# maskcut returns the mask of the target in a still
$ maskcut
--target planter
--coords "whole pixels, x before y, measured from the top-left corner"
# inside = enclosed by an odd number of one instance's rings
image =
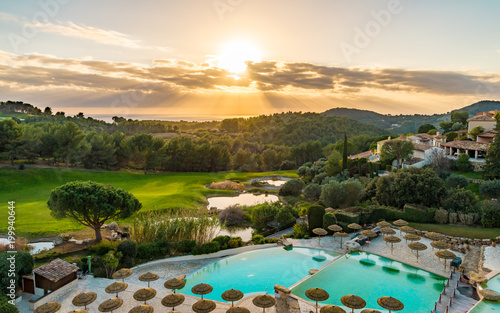
[[[465,244],[467,245],[465,246],[467,250],[470,249],[470,245],[469,244]]]
[[[492,243],[492,247],[496,247],[496,243],[494,240]]]

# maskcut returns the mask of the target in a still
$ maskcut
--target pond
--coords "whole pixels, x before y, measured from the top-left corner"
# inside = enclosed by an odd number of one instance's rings
[[[284,185],[287,181],[283,180],[276,180],[269,179],[265,180],[261,180],[260,182],[268,184],[274,186],[280,187]]]
[[[241,237],[241,238],[244,242],[249,241],[252,239],[252,234],[253,228],[249,227],[222,227],[224,228],[219,228],[218,232],[215,236],[227,236],[225,235],[232,237]]]
[[[54,242],[50,241],[41,241],[43,242],[29,243],[30,249],[30,254],[34,255],[42,251],[42,250],[46,250],[50,249],[54,247]],[[5,245],[10,243],[7,238],[0,238],[0,245]]]
[[[213,207],[222,210],[234,205],[248,206],[252,206],[264,203],[266,202],[269,203],[277,202],[279,200],[278,196],[269,194],[262,194],[256,195],[248,193],[243,193],[237,196],[219,197],[214,197],[208,198],[208,204],[207,208],[209,209]]]

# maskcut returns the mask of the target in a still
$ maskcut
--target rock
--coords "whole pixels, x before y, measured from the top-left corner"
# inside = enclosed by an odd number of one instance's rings
[[[312,275],[316,274],[319,270],[317,269],[310,269],[309,272],[310,275]]]
[[[93,239],[86,238],[88,239],[85,239],[82,241],[86,244],[90,243],[92,240]]]
[[[63,239],[58,237],[54,240],[54,245],[56,246],[61,244],[63,241]]]
[[[185,280],[186,279],[186,275],[185,274],[175,277],[180,280]]]
[[[118,224],[115,222],[113,222],[109,224],[108,227],[110,230],[117,231],[119,228]]]
[[[74,242],[76,243],[74,244],[81,245],[83,244],[83,240],[78,240]]]
[[[275,291],[277,291],[281,292],[285,294],[290,294],[291,292],[291,290],[281,285],[275,285],[274,287]]]

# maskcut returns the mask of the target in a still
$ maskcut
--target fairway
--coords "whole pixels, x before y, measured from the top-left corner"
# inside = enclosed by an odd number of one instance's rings
[[[8,201],[16,201],[16,235],[28,237],[52,236],[65,232],[83,229],[85,227],[69,219],[57,220],[52,217],[46,203],[52,189],[68,182],[78,180],[90,180],[105,184],[111,184],[116,187],[125,189],[135,195],[143,205],[141,211],[161,209],[175,207],[196,208],[205,206],[206,195],[223,192],[206,189],[204,185],[214,182],[228,179],[243,180],[276,174],[292,177],[296,177],[295,171],[280,171],[269,173],[248,173],[232,172],[210,173],[175,173],[151,174],[147,175],[123,171],[118,172],[91,171],[71,169],[49,169],[31,168],[21,171],[11,168],[0,168],[0,203],[3,207],[0,211],[0,233],[5,234],[7,229],[7,211]]]

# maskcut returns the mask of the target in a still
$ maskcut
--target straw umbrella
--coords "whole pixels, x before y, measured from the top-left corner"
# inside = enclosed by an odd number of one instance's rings
[[[128,312],[130,313],[152,313],[154,312],[154,308],[152,306],[143,304],[145,305],[140,305],[133,308]]]
[[[237,301],[243,298],[244,294],[240,291],[235,289],[230,289],[221,294],[221,298],[226,301],[231,301],[232,305],[231,303],[232,308],[234,305],[234,301]]]
[[[425,233],[425,237],[426,237],[434,241],[437,241],[442,239],[444,237],[440,234],[435,232],[430,232],[426,234]]]
[[[99,305],[98,310],[101,312],[112,312],[117,309],[121,307],[123,303],[123,299],[119,298],[112,298],[105,301]]]
[[[373,309],[366,309],[362,311],[360,312],[362,313],[381,313],[380,311]]]
[[[306,291],[305,294],[308,298],[316,302],[315,309],[316,307],[316,313],[317,313],[318,309],[318,301],[324,301],[328,299],[329,298],[329,294],[324,289],[318,288],[311,288]]]
[[[361,234],[362,235],[368,237],[369,240],[372,238],[377,237],[377,235],[374,231],[370,230],[364,230],[360,232]],[[370,243],[370,241],[366,241],[368,242],[366,243]]]
[[[128,285],[127,283],[123,282],[114,282],[105,288],[105,292],[107,293],[114,294],[116,293],[116,298],[119,298],[118,293],[123,291],[127,289]]]
[[[84,306],[84,309],[87,310],[86,306],[92,303],[96,300],[97,296],[98,295],[94,292],[88,291],[89,292],[85,292],[81,293],[73,298],[72,303],[75,306]]]
[[[349,234],[348,234],[344,232],[338,232],[334,233],[335,238],[336,237],[340,237],[341,239],[341,249],[342,247],[342,238],[345,237],[349,237]]]
[[[402,242],[400,241],[402,240],[398,237],[391,235],[384,237],[384,241],[391,243],[391,254],[393,251],[393,244],[396,243]]]
[[[86,310],[82,309],[75,309],[75,310],[68,312],[71,313],[90,313]]]
[[[266,294],[264,295],[260,295],[255,297],[252,301],[254,305],[260,308],[263,308],[263,313],[265,313],[265,308],[268,308],[273,306],[276,304],[276,300],[271,296]]]
[[[346,295],[341,298],[341,303],[345,305],[347,307],[352,309],[352,312],[354,312],[354,309],[361,309],[365,307],[367,302],[360,297],[355,295]]]
[[[439,241],[435,241],[431,242],[431,246],[439,250],[443,250],[448,248],[449,246],[446,242],[438,240]]]
[[[404,306],[402,302],[395,298],[389,297],[382,297],[377,300],[377,303],[383,308],[389,310],[389,313],[391,313],[391,311],[400,311],[404,309]]]
[[[454,259],[456,256],[454,253],[447,250],[440,250],[435,253],[435,255],[439,258],[444,260],[444,269],[446,269],[446,260],[450,259]]]
[[[416,250],[417,252],[417,261],[418,263],[419,251],[427,250],[427,246],[425,244],[418,242],[413,242],[409,244],[408,243],[408,247],[412,250]]]
[[[351,229],[356,230],[362,229],[362,225],[361,227],[360,225],[356,223],[352,223],[347,226],[347,227]]]
[[[397,220],[393,222],[394,225],[399,227],[400,233],[401,236],[401,227],[409,225],[408,224],[408,222],[404,220],[400,219]]]
[[[378,222],[377,225],[378,226],[382,228],[385,228],[390,227],[393,225],[385,221],[380,221],[382,222]]]
[[[164,283],[164,287],[168,289],[171,289],[175,292],[176,289],[180,289],[184,287],[186,283],[185,281],[178,278],[173,278],[168,280]]]
[[[385,227],[380,229],[380,232],[385,235],[393,235],[397,233],[392,229],[388,227]]]
[[[408,234],[413,233],[411,234],[415,233],[415,229],[409,226],[402,226],[398,229],[401,229],[399,230]]]
[[[340,307],[335,305],[326,305],[320,309],[320,313],[346,313],[346,311]]]
[[[180,294],[171,294],[166,296],[162,299],[161,304],[166,307],[171,307],[173,312],[175,309],[175,307],[181,305],[185,300],[185,299],[184,295]]]
[[[148,287],[150,287],[150,283],[151,281],[155,281],[159,279],[159,275],[149,272],[142,275],[138,278],[141,281],[147,281],[148,283]]]
[[[421,237],[415,234],[411,233],[407,234],[403,237],[406,241],[407,243],[409,239],[411,242],[416,241],[422,240],[421,239]]]
[[[208,313],[212,311],[216,308],[216,304],[214,301],[210,300],[200,300],[193,304],[192,306],[192,310],[197,313]]]
[[[134,272],[130,269],[127,268],[123,268],[113,273],[112,278],[115,279],[122,279],[123,282],[124,280],[124,279],[132,275],[133,273]]]
[[[250,313],[250,312],[247,308],[241,307],[233,307],[229,308],[226,312],[227,313]]]
[[[54,313],[60,310],[61,306],[61,304],[56,302],[49,302],[40,306],[36,309],[35,308],[34,313]]]
[[[195,285],[191,290],[191,292],[197,295],[201,295],[201,300],[203,300],[203,295],[211,293],[213,291],[213,287],[208,284],[204,283],[202,283]]]
[[[479,284],[487,281],[487,279],[483,276],[478,273],[474,272],[475,271],[470,271],[470,279]]]
[[[134,293],[133,298],[138,301],[144,301],[144,304],[148,304],[145,302],[152,299],[156,296],[156,292],[157,293],[155,289],[147,287],[148,288],[143,288],[138,290]]]
[[[320,246],[320,242],[321,236],[324,236],[328,234],[328,233],[325,229],[321,228],[314,228],[312,232],[317,235],[318,235],[318,243]]]
[[[334,232],[339,232],[343,230],[342,227],[336,224],[332,224],[334,225],[329,225],[327,228],[330,230]]]

